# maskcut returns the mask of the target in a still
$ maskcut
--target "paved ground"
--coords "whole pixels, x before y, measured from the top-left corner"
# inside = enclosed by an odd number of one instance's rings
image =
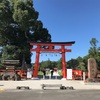
[[[44,80],[42,79],[40,80],[32,80],[16,81],[0,81],[0,100],[88,100],[86,99],[91,100],[99,100],[100,98],[100,83],[90,83],[84,84],[84,82],[83,81],[67,80],[47,79],[49,80],[44,79]],[[41,85],[42,84],[61,84],[65,86],[73,86],[74,88],[74,90],[61,90],[57,88],[52,88],[54,89],[49,88],[49,89],[47,88],[46,90],[42,90]],[[20,90],[16,89],[17,86],[28,86],[32,89],[28,90],[22,89]]]
[[[46,80],[45,78],[44,80],[42,79],[40,80],[32,80],[18,81],[0,81],[0,91],[11,89],[16,89],[17,86],[28,86],[33,90],[42,90],[41,85],[42,84],[61,84],[67,87],[68,86],[73,86],[75,90],[91,90],[89,89],[94,90],[100,90],[100,83],[90,83],[84,84],[84,82],[83,81],[69,80],[63,80],[49,79]]]
[[[100,90],[25,90],[27,91],[23,90],[8,90],[6,91],[0,92],[0,100],[99,100],[100,98]]]

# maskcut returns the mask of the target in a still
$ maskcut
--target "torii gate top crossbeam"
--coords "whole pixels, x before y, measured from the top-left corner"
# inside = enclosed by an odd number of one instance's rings
[[[38,52],[40,51],[40,52],[71,52],[71,50],[70,49],[65,49],[65,46],[72,46],[72,44],[74,44],[75,43],[75,41],[72,41],[72,42],[29,42],[31,46],[32,45],[32,46],[38,46],[36,48],[32,48],[31,51],[37,51]],[[60,49],[53,49],[53,46],[61,46],[61,48]],[[49,48],[46,49],[40,48],[41,46],[48,46]],[[40,46],[40,47],[39,47]],[[38,47],[39,47],[39,48]],[[63,47],[64,47],[64,48]],[[63,49],[62,49],[63,48]]]
[[[72,42],[30,42],[29,41],[30,45],[34,45],[47,46],[51,45],[54,46],[62,46],[62,45],[66,46],[70,46],[76,42],[74,41],[70,41]]]

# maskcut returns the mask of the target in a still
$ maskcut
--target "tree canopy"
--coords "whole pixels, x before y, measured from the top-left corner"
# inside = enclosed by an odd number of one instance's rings
[[[99,42],[96,38],[92,38],[90,41],[90,46],[91,44],[89,51],[88,49],[88,54],[83,57],[83,58],[79,56],[80,57],[78,57],[74,60],[74,64],[73,61],[73,59],[69,60],[68,63],[69,68],[76,69],[78,69],[86,71],[87,70],[87,66],[88,64],[87,63],[89,58],[94,58],[96,60],[97,64],[97,67],[99,71],[100,69],[100,47],[97,46],[98,41]],[[74,66],[74,68],[71,67]]]
[[[30,50],[31,46],[28,43],[28,41],[39,42],[51,42],[51,36],[47,29],[48,28],[44,28],[43,25],[42,21],[38,20],[39,12],[36,11],[34,7],[34,3],[33,0],[0,0],[0,42],[1,52],[0,50],[1,56],[1,60],[12,59],[19,59],[22,66],[26,63],[28,67],[31,63],[31,54]]]

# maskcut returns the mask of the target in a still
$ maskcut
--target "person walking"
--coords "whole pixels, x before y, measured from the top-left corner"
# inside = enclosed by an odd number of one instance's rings
[[[43,79],[45,79],[46,73],[45,69],[43,69],[42,73],[43,71]]]
[[[51,73],[51,80],[53,77],[53,72],[54,72],[52,68]]]

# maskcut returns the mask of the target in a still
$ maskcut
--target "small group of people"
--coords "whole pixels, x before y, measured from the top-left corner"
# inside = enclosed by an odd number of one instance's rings
[[[44,69],[42,70],[43,74],[43,79],[45,79],[46,74],[46,70]],[[51,79],[53,76],[53,74],[54,70],[52,70],[54,69],[50,70]]]

